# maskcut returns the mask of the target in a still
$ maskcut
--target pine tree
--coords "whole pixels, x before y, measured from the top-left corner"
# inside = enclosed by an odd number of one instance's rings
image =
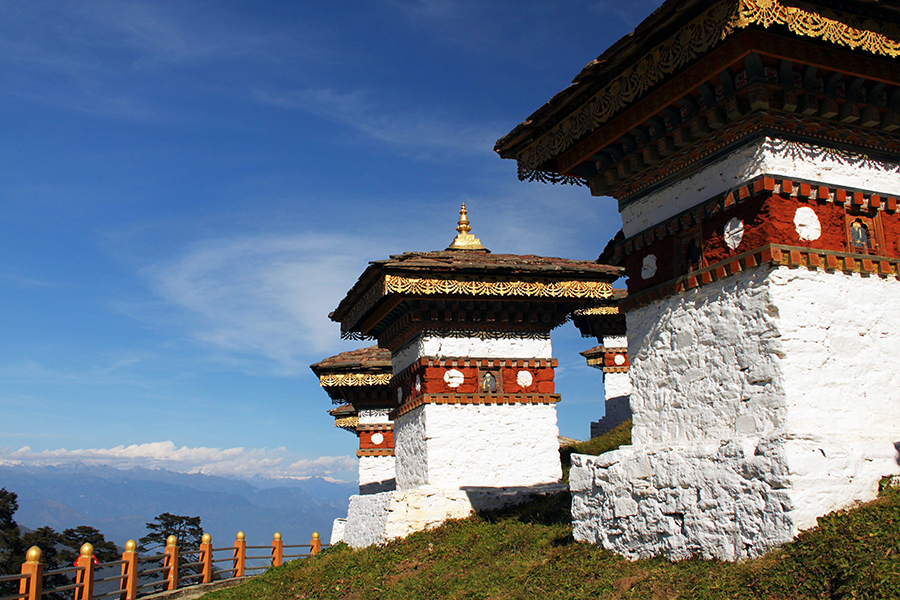
[[[102,533],[94,527],[81,525],[75,528],[70,528],[62,531],[60,543],[65,547],[59,553],[63,562],[74,563],[80,553],[80,548],[86,543],[90,543],[94,549],[94,554],[100,563],[110,562],[120,560],[121,555],[113,542],[107,541]]]

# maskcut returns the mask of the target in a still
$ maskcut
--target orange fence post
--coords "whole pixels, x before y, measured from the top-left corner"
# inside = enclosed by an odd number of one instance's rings
[[[20,580],[19,595],[26,595],[25,600],[41,600],[42,590],[42,581],[44,565],[41,562],[42,552],[37,546],[33,546],[26,552],[26,562],[22,564],[21,571],[21,575],[27,575],[27,578]]]
[[[123,563],[121,573],[124,577],[120,582],[120,590],[121,588],[120,600],[132,600],[136,599],[138,571],[137,562],[138,556],[136,550],[136,543],[132,538],[126,542],[124,551],[122,557]]]
[[[75,600],[92,600],[93,596],[94,577],[93,546],[89,543],[84,543],[80,549],[80,554],[75,564],[79,569],[76,582],[81,586],[75,590]]]
[[[167,585],[166,590],[171,591],[176,590],[178,586],[179,574],[179,555],[176,536],[172,535],[166,539],[165,556],[165,566],[168,567],[167,576]]]
[[[273,535],[272,550],[272,566],[276,567],[282,565],[283,561],[283,543],[281,534],[277,532]]]
[[[202,535],[199,551],[200,555],[198,560],[202,563],[201,568],[202,577],[201,583],[210,583],[212,580],[212,554],[211,535],[206,533]]]
[[[234,549],[234,570],[233,577],[243,577],[245,573],[245,565],[246,545],[244,532],[240,531],[237,534]]]
[[[318,554],[321,550],[321,542],[319,538],[319,533],[315,531],[312,535],[311,543],[310,556]]]

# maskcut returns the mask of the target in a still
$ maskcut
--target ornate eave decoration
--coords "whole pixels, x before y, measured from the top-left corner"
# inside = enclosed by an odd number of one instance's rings
[[[480,278],[472,277],[425,277],[384,274],[356,304],[343,321],[342,326],[346,333],[356,325],[381,299],[390,294],[400,294],[408,296],[421,296],[442,295],[517,298],[536,298],[606,299],[612,296],[612,284],[608,282],[577,280],[568,280],[548,282],[535,278],[508,279],[491,277]]]
[[[358,424],[358,417],[348,417],[336,418],[334,422],[336,427],[352,431],[356,431]]]
[[[846,14],[840,17],[831,10],[818,11],[813,5],[803,2],[789,4],[782,0],[726,0],[710,8],[613,79],[585,103],[530,144],[517,155],[519,179],[527,181],[566,182],[574,177],[538,171],[538,167],[567,149],[577,140],[606,122],[621,109],[634,101],[666,76],[673,74],[735,32],[756,25],[766,28],[785,25],[792,33],[891,58],[900,57],[900,27]]]
[[[616,315],[620,314],[618,306],[591,306],[580,308],[575,310],[572,314],[576,316],[603,316]]]
[[[319,383],[321,387],[338,387],[361,386],[385,386],[389,385],[392,377],[391,373],[338,373],[336,374],[325,374],[319,376]]]

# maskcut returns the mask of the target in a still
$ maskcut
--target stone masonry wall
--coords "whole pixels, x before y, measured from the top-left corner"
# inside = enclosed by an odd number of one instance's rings
[[[575,539],[591,541],[632,558],[662,554],[678,559],[693,555],[729,560],[756,556],[792,538],[799,529],[814,525],[816,516],[875,496],[879,477],[900,472],[895,445],[900,441],[900,384],[890,357],[900,352],[891,339],[900,326],[900,310],[892,300],[900,291],[898,280],[782,267],[756,269],[628,313],[634,418],[633,445],[599,457],[574,456],[571,476]]]

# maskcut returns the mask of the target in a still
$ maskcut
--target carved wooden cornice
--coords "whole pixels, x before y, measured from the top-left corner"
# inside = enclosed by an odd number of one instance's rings
[[[895,25],[844,13],[840,15],[829,10],[822,10],[807,2],[790,2],[786,0],[725,0],[709,8],[613,79],[588,100],[525,147],[516,155],[520,180],[559,182],[568,176],[537,171],[542,164],[566,151],[578,140],[609,121],[615,114],[635,101],[665,78],[679,71],[736,32],[752,26],[764,27],[785,26],[794,34],[831,43],[853,50],[864,50],[876,56],[896,58],[900,55],[900,29]]]
[[[321,387],[373,386],[385,386],[389,385],[392,377],[391,373],[339,373],[335,374],[324,374],[319,377],[319,382]]]

